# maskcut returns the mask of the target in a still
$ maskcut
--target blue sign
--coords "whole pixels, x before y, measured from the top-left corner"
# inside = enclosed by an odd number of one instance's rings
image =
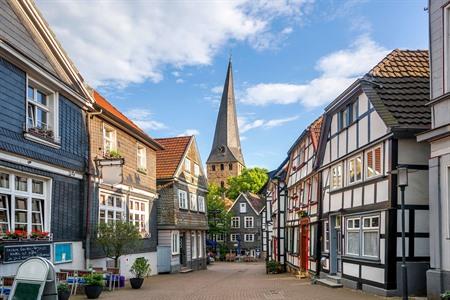
[[[58,244],[54,244],[54,263],[65,263],[72,262],[72,243],[56,243]]]

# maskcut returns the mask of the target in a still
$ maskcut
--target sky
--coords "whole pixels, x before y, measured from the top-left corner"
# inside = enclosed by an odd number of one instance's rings
[[[286,157],[288,149],[306,127],[323,113],[324,107],[343,91],[357,78],[366,73],[393,49],[428,49],[428,23],[427,0],[379,0],[367,1],[345,0],[254,0],[220,1],[193,0],[187,1],[128,1],[114,0],[90,1],[86,0],[70,1],[37,0],[37,4],[56,36],[87,82],[143,129],[152,137],[163,137],[195,134],[203,162],[207,160],[211,148],[218,109],[230,54],[232,59],[236,101],[242,148],[247,167],[259,166],[274,170]]]

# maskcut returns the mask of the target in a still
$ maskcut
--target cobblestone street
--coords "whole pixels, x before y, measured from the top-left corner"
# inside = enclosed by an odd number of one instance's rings
[[[132,290],[128,286],[124,289],[112,292],[103,292],[100,299],[126,299],[130,300],[145,299],[165,299],[169,300],[178,299],[207,299],[216,300],[223,299],[268,300],[301,299],[315,300],[326,299],[341,300],[362,299],[381,299],[378,297],[367,295],[361,292],[347,289],[333,289],[311,284],[309,280],[300,280],[288,274],[274,275],[266,275],[264,265],[260,263],[217,263],[208,267],[207,271],[200,271],[183,274],[161,275],[148,278],[140,290]],[[70,299],[83,299],[86,297],[79,295]]]

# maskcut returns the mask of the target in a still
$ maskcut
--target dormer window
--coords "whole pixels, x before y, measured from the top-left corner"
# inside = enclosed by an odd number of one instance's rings
[[[28,82],[26,96],[27,107],[26,114],[26,130],[32,137],[48,141],[53,142],[58,140],[58,128],[57,119],[58,103],[56,93],[52,91],[48,88],[34,80],[28,77]]]
[[[356,102],[346,106],[345,108],[338,113],[338,131],[339,131],[349,126],[357,119],[357,104]]]

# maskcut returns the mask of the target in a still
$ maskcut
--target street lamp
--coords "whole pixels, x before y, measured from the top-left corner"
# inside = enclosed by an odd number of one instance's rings
[[[402,294],[402,299],[407,300],[408,298],[407,272],[407,269],[405,255],[405,189],[408,184],[408,168],[404,166],[398,166],[397,169],[398,183],[398,187],[400,187],[401,193],[401,209],[402,215],[401,213],[402,225],[402,266],[401,264],[402,276],[403,285]]]

